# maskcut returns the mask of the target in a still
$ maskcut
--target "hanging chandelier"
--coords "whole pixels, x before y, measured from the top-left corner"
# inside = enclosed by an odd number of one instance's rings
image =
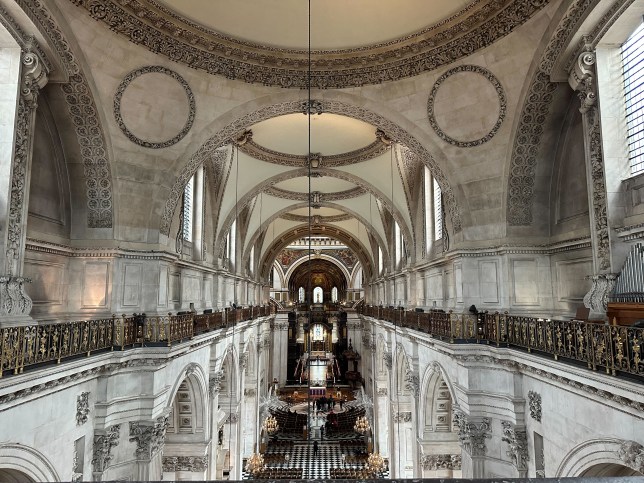
[[[263,423],[262,428],[267,434],[271,436],[275,434],[279,429],[279,426],[277,420],[274,416],[270,415],[265,419]]]
[[[356,421],[354,425],[354,431],[362,435],[363,435],[370,431],[371,428],[368,420],[365,416],[361,416],[356,419]]]
[[[261,472],[265,466],[264,459],[261,453],[253,453],[248,459],[246,465],[246,471],[251,474],[255,475]]]
[[[370,453],[367,459],[365,470],[370,477],[375,478],[379,475],[383,473],[386,467],[384,459],[378,452]]]

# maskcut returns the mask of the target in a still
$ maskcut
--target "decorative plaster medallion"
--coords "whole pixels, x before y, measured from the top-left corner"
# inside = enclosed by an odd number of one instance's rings
[[[175,72],[162,66],[147,66],[130,72],[123,80],[118,87],[114,99],[114,115],[117,123],[122,132],[134,143],[144,147],[156,149],[165,148],[173,145],[180,141],[186,135],[193,125],[196,109],[195,98],[186,80]],[[156,137],[164,137],[169,135],[168,131],[173,131],[180,126],[171,125],[177,111],[181,112],[181,105],[176,100],[182,89],[188,101],[186,122],[175,136],[165,141],[144,140],[132,132],[132,123],[129,129],[125,122],[124,117],[134,116],[138,110],[144,107],[149,110],[153,118],[156,110],[162,110],[159,114],[172,113],[172,115],[156,120],[153,126],[146,124],[144,128],[147,136]],[[137,90],[136,100],[129,101],[127,91],[129,86],[131,90]],[[145,75],[155,76],[144,82],[141,77]],[[177,82],[168,82],[167,76]],[[158,95],[162,92],[168,94],[161,97]],[[153,88],[144,84],[153,83]],[[127,101],[122,103],[124,96]],[[123,106],[128,106],[124,111]],[[176,83],[180,84],[178,89]],[[180,119],[180,115],[175,116]]]
[[[498,131],[505,118],[507,110],[507,101],[503,87],[497,78],[489,71],[482,67],[474,65],[461,65],[449,70],[439,77],[433,87],[428,100],[428,115],[430,124],[439,137],[449,144],[464,148],[478,146],[488,142]],[[459,77],[468,77],[467,83],[470,87],[475,80],[468,73],[478,74],[488,81],[498,96],[498,117],[488,132],[477,139],[470,141],[459,140],[445,133],[436,118],[442,118],[440,124],[454,128],[460,125],[467,126],[468,122],[461,117],[451,121],[443,115],[442,105],[450,105],[450,111],[454,111],[454,101],[457,96],[460,100],[469,96],[471,101],[462,106],[463,111],[471,109],[475,105],[479,111],[484,112],[494,109],[491,105],[486,105],[486,101],[491,97],[486,91],[490,89],[487,83],[481,84],[478,89],[469,87],[466,93],[462,88],[465,84],[459,81]],[[451,90],[455,95],[446,97],[439,94],[439,89],[443,85],[443,92]],[[473,123],[478,123],[480,120],[478,116],[472,119]],[[454,84],[448,88],[445,83]],[[447,116],[447,109],[444,115]],[[472,125],[471,129],[475,129]]]

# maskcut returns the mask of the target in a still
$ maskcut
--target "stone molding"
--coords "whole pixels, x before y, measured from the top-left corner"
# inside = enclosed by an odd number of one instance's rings
[[[359,186],[351,189],[337,192],[312,192],[310,195],[306,192],[300,192],[281,189],[274,186],[271,186],[263,190],[265,194],[278,198],[299,201],[304,201],[308,202],[310,198],[312,203],[319,205],[322,203],[345,200],[355,198],[364,195],[368,191],[363,187]],[[298,218],[308,221],[308,217],[303,216]],[[317,197],[313,194],[320,193]],[[331,217],[320,217],[323,218],[333,218]],[[287,215],[281,215],[282,218]]]
[[[541,422],[542,414],[542,400],[541,395],[533,391],[529,391],[528,394],[529,409],[531,418],[537,421],[537,422]]]
[[[198,457],[188,456],[163,456],[162,463],[163,472],[176,472],[180,471],[197,472],[204,472],[208,467],[208,458],[205,456]]]
[[[240,151],[253,158],[266,162],[283,166],[302,167],[308,167],[309,159],[314,157],[317,164],[312,170],[322,167],[336,167],[354,164],[370,160],[387,152],[391,144],[387,136],[380,130],[376,131],[376,140],[372,143],[362,148],[348,152],[332,155],[325,156],[319,153],[313,153],[309,156],[301,155],[296,155],[275,151],[255,143],[252,139],[252,131],[247,130],[239,137],[234,140]]]
[[[514,466],[521,472],[527,470],[528,454],[528,450],[527,435],[525,429],[519,429],[509,421],[501,421],[503,430],[502,442],[503,441],[509,444],[509,448],[506,453],[511,459]]]
[[[90,392],[86,391],[77,396],[76,419],[77,426],[85,424],[88,420],[88,416],[90,411],[89,400],[89,396]]]
[[[62,89],[70,117],[75,129],[81,155],[86,183],[87,205],[87,227],[92,228],[113,228],[113,204],[111,171],[105,139],[98,112],[89,84],[65,36],[52,16],[41,0],[16,0],[16,2],[32,19],[39,26],[39,30],[48,38],[56,51],[68,77],[68,82],[62,85]]]
[[[639,443],[632,441],[624,441],[621,445],[618,451],[618,456],[626,465],[635,470],[644,473],[644,447]]]
[[[136,446],[135,455],[137,459],[142,459],[151,460],[157,454],[162,451],[165,444],[165,437],[168,424],[168,415],[157,418],[154,422],[146,421],[137,421],[129,423],[130,442],[136,442]]]
[[[227,125],[204,143],[192,156],[177,177],[165,204],[164,211],[161,218],[160,232],[168,237],[174,212],[182,196],[185,185],[198,167],[211,158],[219,148],[237,138],[246,127],[268,119],[288,114],[301,112],[300,101],[290,101],[263,107],[254,112],[246,114]],[[361,107],[334,100],[323,100],[324,112],[349,116],[369,123],[386,133],[393,140],[404,145],[415,153],[420,161],[428,167],[441,187],[445,206],[455,232],[460,232],[462,228],[461,215],[455,199],[454,193],[441,169],[431,155],[421,143],[399,126],[375,113]],[[401,227],[406,227],[406,223],[400,223]],[[355,184],[355,178],[348,179]],[[340,177],[339,173],[334,177]],[[392,210],[391,206],[386,208]],[[226,232],[225,228],[222,233]]]
[[[464,450],[468,452],[472,457],[479,456],[485,456],[487,450],[485,440],[491,438],[491,422],[489,418],[484,417],[478,422],[471,422],[468,416],[460,410],[454,410],[453,418],[453,422],[459,431],[459,440]]]
[[[440,76],[436,81],[430,93],[427,106],[428,118],[431,126],[439,137],[444,141],[451,145],[463,148],[475,147],[484,144],[493,138],[500,128],[507,114],[507,100],[504,89],[497,77],[488,70],[482,67],[475,65],[460,65],[449,70]],[[472,72],[480,75],[490,82],[496,91],[499,102],[499,115],[492,129],[483,137],[476,140],[468,141],[463,141],[457,140],[445,133],[438,123],[435,117],[434,108],[435,97],[442,83],[453,75],[461,72]]]
[[[115,119],[119,128],[128,139],[132,142],[143,147],[154,149],[159,149],[171,146],[183,139],[192,127],[196,114],[196,104],[194,95],[187,81],[180,75],[174,71],[162,66],[154,65],[140,68],[128,73],[119,85],[115,94],[113,102],[113,111]],[[188,118],[185,124],[178,134],[168,140],[160,142],[154,142],[142,140],[136,136],[127,128],[121,114],[121,101],[123,94],[132,81],[143,75],[150,73],[159,73],[167,75],[178,82],[184,90],[188,100],[189,106]]]
[[[117,424],[108,428],[105,430],[96,430],[93,441],[93,451],[92,464],[95,473],[102,473],[107,469],[113,457],[111,452],[113,448],[117,446],[119,442],[120,432],[120,425]]]
[[[455,16],[404,38],[355,49],[324,51],[313,51],[311,85],[315,88],[346,88],[379,83],[405,78],[435,69],[488,46],[517,28],[548,4],[549,0],[533,0],[529,2],[518,0],[478,0]],[[90,15],[130,41],[192,68],[231,79],[285,88],[306,88],[308,84],[307,57],[308,51],[270,47],[233,39],[195,24],[150,0],[135,2],[87,0],[69,0],[74,4],[84,8]]]
[[[312,223],[318,225],[330,223],[337,223],[349,220],[355,218],[349,214],[342,214],[344,215],[322,216],[318,215],[314,215],[311,217]],[[290,213],[285,213],[279,217],[284,220],[297,222],[302,223],[306,223],[309,221],[309,217],[305,215],[297,215]]]
[[[429,470],[433,471],[438,470],[460,470],[462,467],[462,458],[460,454],[431,454],[427,455],[422,455],[420,461],[421,466],[425,470]]]

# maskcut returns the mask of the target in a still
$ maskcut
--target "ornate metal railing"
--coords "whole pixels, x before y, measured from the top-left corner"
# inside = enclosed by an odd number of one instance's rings
[[[256,306],[206,314],[191,314],[155,316],[136,315],[115,317],[107,319],[4,328],[0,329],[0,376],[23,373],[24,368],[51,363],[61,363],[61,360],[113,350],[123,350],[138,346],[169,346],[173,344],[213,330],[230,327],[237,323],[270,315],[272,311],[271,306]]]
[[[644,328],[578,321],[561,321],[522,316],[513,316],[506,313],[487,313],[476,315],[439,311],[419,312],[372,306],[367,306],[359,311],[361,314],[390,322],[402,327],[414,329],[451,342],[476,342],[521,349],[540,354],[553,356],[556,360],[560,359],[578,362],[593,370],[603,370],[608,374],[616,375],[620,373],[644,378]]]

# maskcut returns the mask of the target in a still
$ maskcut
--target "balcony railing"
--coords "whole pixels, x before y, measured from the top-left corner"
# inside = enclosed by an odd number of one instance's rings
[[[473,315],[439,311],[419,312],[391,308],[367,306],[359,311],[363,315],[390,322],[402,327],[420,331],[451,342],[476,342],[521,349],[540,354],[553,356],[555,360],[569,360],[584,364],[591,370],[602,370],[611,375],[622,374],[644,378],[644,328],[577,321],[560,321],[522,316],[513,316],[506,313],[488,313]]]
[[[140,315],[113,317],[109,319],[94,320],[27,326],[0,328],[0,376],[23,373],[24,368],[53,363],[59,363],[63,360],[111,350],[123,350],[139,346],[169,346],[173,344],[213,330],[231,327],[240,322],[251,320],[270,315],[274,312],[270,306],[255,306],[205,314],[192,314],[153,316]]]

